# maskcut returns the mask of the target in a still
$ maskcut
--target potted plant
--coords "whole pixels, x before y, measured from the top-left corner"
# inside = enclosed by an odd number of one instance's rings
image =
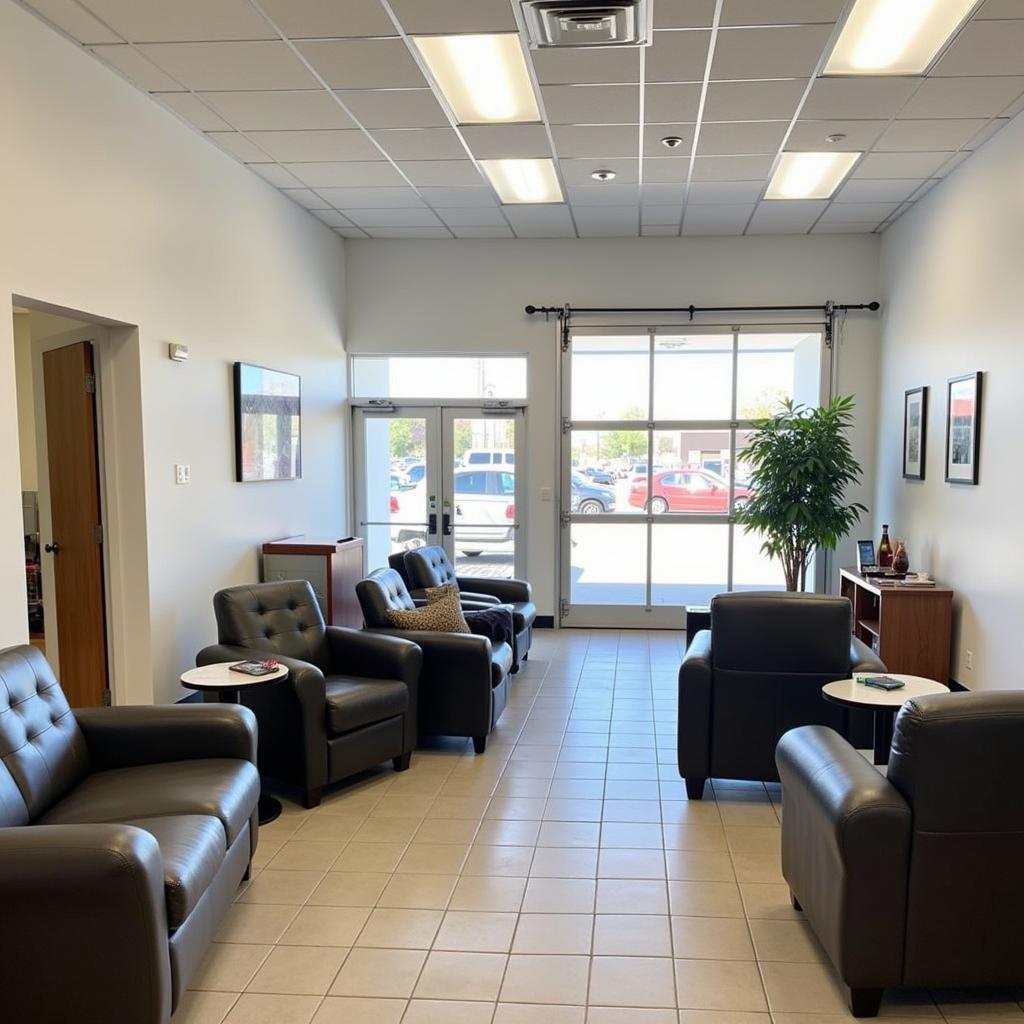
[[[761,552],[782,562],[787,591],[805,591],[807,566],[816,548],[833,550],[867,509],[860,502],[845,503],[846,488],[860,481],[861,468],[852,455],[848,434],[853,421],[854,397],[838,396],[822,407],[809,408],[787,399],[776,415],[756,421],[742,459],[751,467],[751,497],[744,507],[735,509],[735,520],[748,532],[759,532],[763,537]]]

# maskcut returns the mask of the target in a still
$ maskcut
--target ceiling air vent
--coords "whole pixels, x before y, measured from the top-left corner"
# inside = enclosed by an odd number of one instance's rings
[[[651,44],[651,0],[612,0],[602,3],[591,0],[521,0],[532,48],[558,47],[641,46]]]

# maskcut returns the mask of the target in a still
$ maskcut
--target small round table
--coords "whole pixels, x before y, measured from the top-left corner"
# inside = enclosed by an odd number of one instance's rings
[[[853,678],[831,682],[822,686],[822,694],[826,700],[843,706],[869,709],[874,712],[873,747],[873,763],[877,765],[887,765],[892,740],[895,715],[906,701],[916,697],[948,692],[948,687],[935,681],[914,675],[890,673],[864,673],[864,675],[882,675],[904,682],[904,686],[895,690],[885,690],[867,686]]]
[[[204,702],[240,703],[240,691],[259,687],[287,676],[289,670],[281,665],[272,673],[260,676],[252,676],[230,670],[230,666],[241,662],[209,664],[182,673],[181,682],[184,686],[201,692]],[[279,800],[261,791],[258,808],[259,824],[266,824],[276,819],[282,813],[282,806]]]

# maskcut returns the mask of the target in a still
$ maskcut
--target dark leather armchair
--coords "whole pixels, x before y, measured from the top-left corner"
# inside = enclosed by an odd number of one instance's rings
[[[885,672],[885,667],[862,642],[852,636],[852,609],[848,599],[808,594],[755,592],[722,594],[711,601],[711,630],[696,633],[679,669],[678,766],[691,799],[701,798],[707,777],[768,781],[779,781],[774,758],[777,741],[788,729],[805,724],[823,724],[842,730],[848,721],[859,739],[870,727],[870,718],[859,712],[848,713],[823,699],[820,691],[824,683],[849,677],[855,672]]]
[[[463,605],[467,608],[484,608],[497,603],[510,605],[512,609],[514,638],[513,651],[513,672],[518,671],[521,662],[527,659],[531,644],[537,610],[532,598],[532,586],[525,580],[459,576],[443,548],[439,546],[427,546],[404,553],[405,576],[413,597],[426,588],[452,583],[458,586]]]
[[[259,765],[261,772],[302,788],[307,808],[319,804],[323,787],[391,758],[397,771],[407,769],[416,740],[418,681],[422,657],[417,645],[393,637],[372,636],[361,631],[327,625],[308,581],[285,581],[234,587],[219,591],[214,598],[219,643],[197,654],[198,666],[270,655],[290,670],[286,678],[242,693],[242,701],[255,712],[260,726]]]
[[[392,625],[386,614],[388,609],[413,610],[416,606],[400,575],[393,569],[381,567],[355,586],[367,629],[373,633],[403,637],[416,643],[423,651],[423,664],[420,676],[419,729],[423,735],[472,736],[476,753],[485,751],[486,740],[507,702],[508,680],[513,655],[508,643],[493,643],[481,635],[400,629]]]
[[[1024,806],[1016,782],[1024,768],[1024,692],[1005,691],[932,695],[907,701],[897,717],[886,778],[837,733],[822,727],[799,728],[784,735],[776,753],[783,786],[782,868],[797,907],[803,911],[848,990],[854,1016],[875,1016],[885,987],[1020,987],[1024,982],[1020,935],[1024,906],[1020,869],[1024,856]]]
[[[12,1024],[67,1020],[167,1024],[248,870],[257,843],[259,779],[255,765],[256,723],[250,711],[233,705],[123,707],[71,710],[44,656],[30,645],[0,651],[0,903],[4,941],[0,967],[0,1018]]]

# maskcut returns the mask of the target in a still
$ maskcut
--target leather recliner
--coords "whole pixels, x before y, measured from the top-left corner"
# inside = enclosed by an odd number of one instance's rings
[[[237,586],[220,591],[213,597],[219,643],[198,652],[197,666],[271,655],[290,672],[283,680],[241,692],[241,700],[256,713],[260,730],[258,761],[261,772],[302,788],[307,808],[319,804],[325,786],[391,758],[396,771],[407,769],[417,738],[418,683],[422,654],[415,644],[392,637],[372,636],[362,631],[326,625],[309,581],[301,580]]]
[[[897,716],[886,777],[840,736],[825,727],[798,728],[784,735],[776,754],[783,787],[782,869],[797,908],[803,912],[847,988],[854,1016],[875,1016],[885,987],[1020,987],[1024,982],[1020,937],[1024,906],[1020,867],[1024,859],[1024,806],[1016,782],[1024,766],[1024,692],[999,691],[932,695],[909,700]]]
[[[471,736],[477,753],[485,751],[487,738],[506,706],[513,655],[508,643],[493,643],[483,635],[399,629],[387,617],[387,610],[414,610],[416,606],[400,575],[392,568],[379,568],[355,586],[367,630],[373,633],[404,637],[422,648],[423,662],[420,678],[419,730],[422,735]]]
[[[405,552],[404,557],[407,581],[413,597],[426,588],[453,583],[458,586],[463,606],[484,608],[496,604],[506,604],[512,607],[514,639],[513,648],[513,672],[518,671],[521,662],[527,659],[532,639],[537,610],[532,598],[532,587],[526,580],[462,576],[458,576],[446,552],[439,546],[426,546]]]
[[[167,1024],[249,868],[257,844],[259,781],[256,765],[256,723],[250,711],[233,705],[132,706],[71,710],[46,658],[32,646],[17,646],[0,652],[0,930],[4,937],[0,968],[0,1016],[5,1024],[39,1024],[44,1021]]]
[[[821,595],[771,592],[717,594],[711,601],[711,629],[698,632],[686,652],[679,671],[678,738],[678,766],[690,799],[700,799],[707,777],[778,782],[774,750],[783,733],[798,725],[821,724],[844,730],[848,722],[855,737],[869,745],[871,717],[863,712],[850,712],[824,700],[820,691],[824,683],[850,677],[856,672],[885,672],[885,666],[852,632],[852,607],[847,599]]]

